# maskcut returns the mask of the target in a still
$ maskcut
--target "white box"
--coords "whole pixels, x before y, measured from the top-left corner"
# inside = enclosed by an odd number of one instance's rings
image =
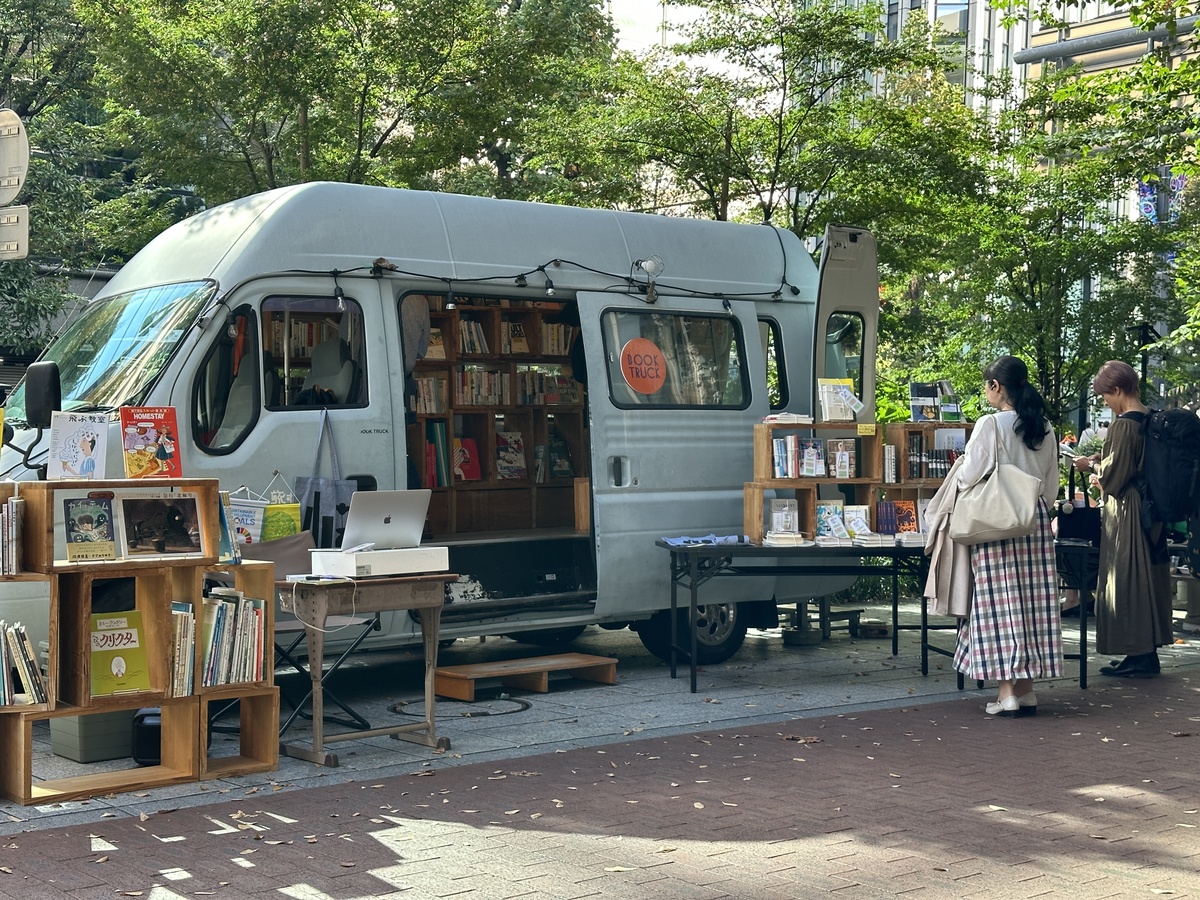
[[[444,546],[420,546],[415,548],[361,551],[344,553],[340,550],[312,550],[311,572],[315,575],[329,575],[345,577],[365,577],[435,572],[444,572],[448,570],[448,548]]]

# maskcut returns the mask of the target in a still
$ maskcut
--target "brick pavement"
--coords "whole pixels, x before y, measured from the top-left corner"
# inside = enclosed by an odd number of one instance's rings
[[[1057,689],[1042,696],[1039,716],[1017,720],[989,720],[977,698],[649,739],[478,764],[414,766],[413,774],[295,791],[263,789],[214,805],[0,837],[0,899],[277,896],[317,900],[403,895],[412,898],[619,898],[625,900],[691,898],[921,897],[1053,898],[1200,897],[1200,793],[1195,786],[1200,744],[1200,682],[1183,671],[1149,681],[1100,683],[1088,690]]]

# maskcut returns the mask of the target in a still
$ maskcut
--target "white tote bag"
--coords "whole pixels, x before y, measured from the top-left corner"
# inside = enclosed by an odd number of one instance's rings
[[[996,434],[997,465],[989,475],[959,494],[951,518],[949,529],[950,537],[957,543],[971,545],[1031,535],[1036,528],[1038,499],[1041,493],[1041,479],[1010,463],[999,461],[1004,447]]]

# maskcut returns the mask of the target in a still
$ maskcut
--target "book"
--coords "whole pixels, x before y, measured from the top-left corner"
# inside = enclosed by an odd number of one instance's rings
[[[826,442],[827,467],[829,476],[839,478],[855,478],[860,476],[859,461],[859,438],[828,438]]]
[[[863,407],[853,392],[854,384],[852,379],[818,378],[818,397],[822,421],[829,422],[854,421],[856,412]]]
[[[967,438],[966,428],[940,428],[935,431],[934,438],[934,448],[940,450],[951,450],[961,454],[965,449]]]
[[[482,479],[481,467],[477,449],[474,439],[467,437],[452,439],[453,459],[452,471],[455,481],[473,481]]]
[[[63,498],[66,541],[66,556],[69,561],[117,559],[117,548],[116,523],[113,510],[113,499],[109,496]]]
[[[502,323],[502,327],[507,337],[506,346],[501,349],[505,352],[515,354],[530,354],[529,342],[522,323],[506,321]]]
[[[194,631],[195,619],[192,604],[185,601],[171,601],[173,644],[171,689],[170,696],[177,697],[190,696],[193,692],[193,682],[195,651]]]
[[[910,422],[938,421],[938,382],[909,382]]]
[[[876,532],[882,534],[888,534],[892,535],[896,534],[896,514],[895,501],[882,500],[877,502],[876,511]]]
[[[84,479],[101,479],[105,477],[109,419],[108,413],[80,413],[56,411],[52,413],[49,435],[49,453],[47,461],[47,479],[77,478]]]
[[[7,642],[9,663],[14,667],[26,697],[26,702],[30,704],[47,703],[48,697],[45,682],[34,656],[31,642],[24,626],[17,622],[5,627],[0,635],[0,640]],[[10,692],[10,699],[15,700],[17,693],[13,682]]]
[[[218,491],[220,504],[219,522],[218,562],[223,563],[236,564],[242,561],[241,548],[243,542],[237,528],[232,508],[232,500],[228,491]]]
[[[894,500],[896,534],[920,531],[917,513],[916,502],[912,500]]]
[[[6,546],[9,551],[5,561],[4,573],[9,575],[18,574],[24,571],[23,558],[24,536],[23,538],[25,499],[15,496],[10,498],[5,505],[10,536]]]
[[[174,407],[120,407],[120,416],[122,443],[122,455],[126,478],[179,478],[183,476],[183,469],[178,450],[178,429],[176,421],[176,411]]]
[[[446,355],[442,330],[440,327],[431,327],[428,344],[424,358],[430,360],[446,360]]]
[[[203,553],[197,495],[191,492],[173,492],[153,495],[117,496],[118,518],[121,527],[122,555],[134,558],[157,555],[199,555]]]
[[[546,445],[539,444],[534,446],[534,471],[535,475],[534,479],[536,483],[545,483],[547,474],[546,459]]]
[[[817,537],[828,536],[839,537],[848,536],[843,519],[844,501],[819,499],[816,503],[816,509]]]
[[[854,539],[864,535],[873,534],[870,527],[870,510],[868,505],[846,504],[843,510],[843,517],[847,530]]]
[[[523,479],[528,477],[523,440],[521,432],[505,431],[497,431],[496,436],[496,478],[501,479]]]
[[[549,476],[554,478],[575,476],[569,446],[564,438],[558,432],[552,432],[548,437]]]
[[[771,499],[769,505],[771,526],[769,531],[776,533],[800,533],[798,501],[794,499]]]
[[[800,438],[798,442],[799,458],[799,475],[807,477],[823,477],[827,474],[824,442],[819,438]]]
[[[938,401],[939,421],[946,422],[959,422],[963,420],[960,402],[949,380],[939,380],[938,385]]]
[[[120,693],[151,690],[148,658],[144,642],[143,624],[140,611],[134,610],[120,613],[100,613],[91,615],[90,650],[90,669],[91,695],[96,698]]]

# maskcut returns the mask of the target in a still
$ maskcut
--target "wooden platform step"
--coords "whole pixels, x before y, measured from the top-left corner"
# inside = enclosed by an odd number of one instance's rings
[[[475,699],[475,682],[480,679],[497,678],[506,686],[525,689],[543,693],[548,691],[549,673],[565,671],[575,678],[606,684],[616,684],[616,659],[576,653],[565,653],[540,657],[441,667],[435,669],[435,691],[437,695],[470,702]]]

